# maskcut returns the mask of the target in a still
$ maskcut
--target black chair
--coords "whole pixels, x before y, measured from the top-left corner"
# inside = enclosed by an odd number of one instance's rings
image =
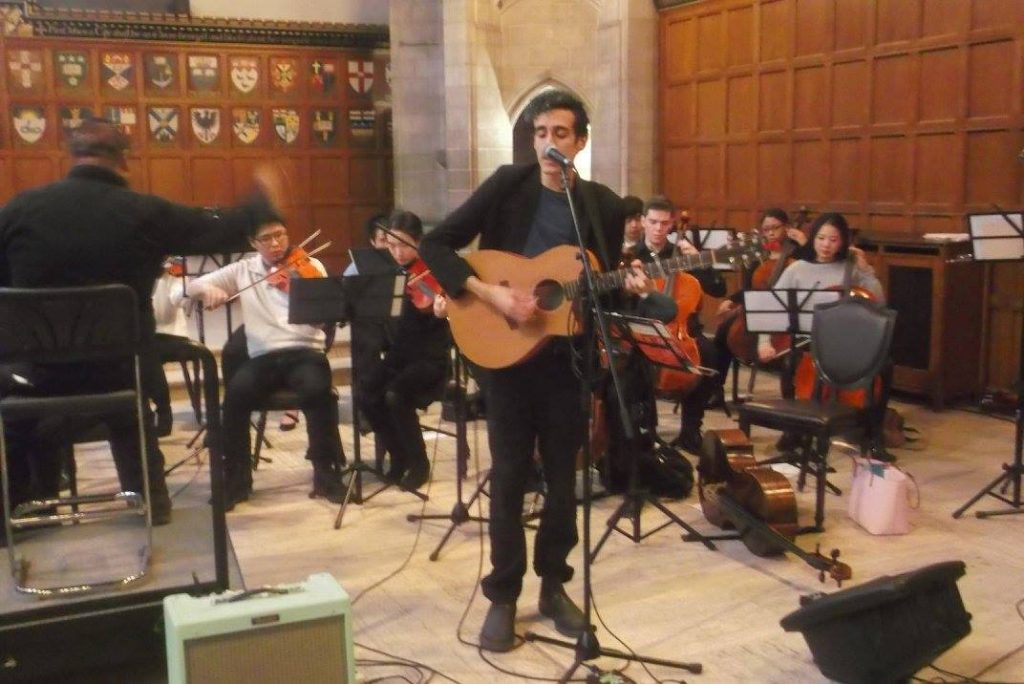
[[[862,448],[879,433],[881,413],[874,390],[876,380],[887,366],[897,312],[860,297],[846,297],[836,302],[819,306],[814,310],[810,350],[817,373],[811,400],[779,399],[744,402],[738,405],[739,427],[749,436],[751,425],[795,433],[805,437],[809,446],[801,451],[799,458],[801,489],[808,472],[816,477],[816,503],[814,531],[821,531],[823,526],[828,454],[831,438],[858,429],[862,431]],[[864,407],[856,408],[837,401],[838,390],[863,389],[866,399]]]
[[[17,591],[45,597],[118,587],[142,578],[147,572],[152,544],[151,503],[144,428],[143,393],[140,372],[138,310],[134,291],[122,284],[72,288],[0,289],[0,363],[26,363],[52,371],[54,366],[65,365],[65,372],[78,373],[108,367],[113,370],[130,364],[132,385],[125,389],[72,394],[7,395],[0,398],[0,471],[9,560]],[[102,421],[106,415],[134,413],[138,428],[142,492],[121,491],[62,497],[57,494],[12,505],[12,488],[5,431],[10,421],[30,421],[39,425],[68,421]],[[144,521],[146,542],[137,551],[139,566],[129,573],[105,580],[63,586],[31,587],[27,577],[31,563],[17,553],[15,531],[73,523],[112,520],[127,516]]]

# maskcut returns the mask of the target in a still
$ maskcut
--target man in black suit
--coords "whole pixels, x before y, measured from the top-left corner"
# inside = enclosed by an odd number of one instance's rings
[[[575,517],[575,457],[585,434],[580,381],[573,371],[572,339],[556,338],[524,362],[486,373],[487,417],[492,464],[490,525],[492,571],[482,582],[483,593],[492,602],[479,637],[483,649],[505,652],[513,647],[516,604],[526,570],[526,543],[521,517],[526,480],[532,469],[535,447],[539,451],[546,485],[545,503],[535,544],[533,568],[542,579],[539,606],[541,614],[553,620],[560,633],[576,637],[588,627],[583,614],[562,587],[574,575],[566,557],[578,541]],[[481,281],[456,252],[478,236],[480,249],[496,249],[533,257],[553,247],[577,242],[561,177],[561,167],[544,154],[550,145],[571,161],[586,145],[589,119],[581,100],[566,92],[551,89],[534,98],[523,115],[531,122],[537,163],[501,167],[421,242],[420,253],[448,295],[457,298],[468,291],[512,321],[523,323],[536,314],[537,302],[532,293]],[[579,178],[572,169],[570,184],[586,244],[605,270],[616,265],[623,239],[624,213],[621,199],[606,186]],[[646,296],[651,282],[636,274],[628,279],[628,290]]]
[[[112,123],[94,118],[75,131],[69,146],[74,165],[64,179],[19,194],[0,210],[0,286],[23,287],[81,286],[114,283],[129,285],[137,294],[143,343],[151,342],[155,332],[151,293],[166,255],[225,252],[244,244],[248,226],[265,222],[277,214],[266,192],[274,190],[271,177],[263,173],[256,179],[261,189],[243,204],[217,213],[180,205],[155,196],[136,193],[127,186],[129,138]],[[34,391],[46,394],[90,390],[104,391],[128,386],[131,370],[122,366],[64,366],[59,368],[40,366],[31,369]],[[142,492],[137,426],[129,416],[106,416],[111,448],[123,489]],[[170,522],[171,504],[163,474],[163,462],[148,406],[144,406],[146,446],[154,525]],[[11,472],[27,472],[28,458],[41,459],[33,425],[14,425],[10,434],[10,460],[23,465]],[[35,495],[24,481],[15,483],[12,504]],[[42,486],[53,491],[54,482]]]

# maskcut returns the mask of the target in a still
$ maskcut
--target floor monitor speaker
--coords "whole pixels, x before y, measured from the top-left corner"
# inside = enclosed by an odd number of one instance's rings
[[[965,609],[955,582],[966,572],[963,561],[947,561],[895,576],[882,576],[861,585],[830,594],[803,598],[800,609],[782,618],[781,625],[785,630],[802,632],[817,665],[824,675],[839,682],[880,684],[905,681],[970,632],[970,615]]]

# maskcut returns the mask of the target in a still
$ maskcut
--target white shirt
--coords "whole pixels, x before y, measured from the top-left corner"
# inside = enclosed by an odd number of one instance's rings
[[[248,354],[252,358],[274,351],[292,348],[310,348],[323,351],[326,336],[320,327],[288,323],[289,298],[286,292],[264,281],[245,289],[239,297],[246,334]],[[268,272],[266,263],[258,253],[228,265],[192,281],[188,287],[189,296],[198,296],[205,285],[215,285],[231,296],[264,277]],[[321,262],[311,256],[310,261],[324,276],[326,271]]]

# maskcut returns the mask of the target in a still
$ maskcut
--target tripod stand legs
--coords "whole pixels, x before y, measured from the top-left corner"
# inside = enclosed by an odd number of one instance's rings
[[[637,544],[641,541],[674,523],[686,531],[685,538],[689,541],[699,541],[711,550],[717,550],[711,539],[698,532],[669,509],[656,498],[647,492],[641,491],[624,494],[622,502],[606,523],[607,527],[592,552],[592,558],[596,559],[597,555],[612,532],[619,532]],[[644,504],[651,504],[670,520],[645,533],[641,532],[640,518]],[[632,532],[625,532],[617,526],[623,517],[632,521]]]
[[[451,524],[436,547],[429,556],[430,561],[437,561],[440,553],[458,526],[469,521],[489,523],[487,518],[470,515],[469,509],[480,496],[485,493],[485,489],[491,478],[492,473],[488,472],[467,501],[463,502],[461,498],[461,486],[460,495],[449,515],[425,515],[411,514],[407,515],[407,521],[412,522],[423,520],[432,520],[447,519],[451,520]],[[461,483],[461,478],[456,480]]]
[[[656,658],[599,647],[592,627],[579,637],[575,644],[563,640],[551,638],[528,631],[524,635],[525,641],[544,643],[567,648],[575,648],[577,655],[572,665],[563,675],[559,682],[568,682],[576,671],[584,661],[594,659],[600,656],[613,657],[632,661],[684,670],[699,675],[702,671],[702,663],[686,663]]]
[[[1022,476],[1024,476],[1024,380],[1018,385],[1018,407],[1016,413],[1015,449],[1013,462],[1002,466],[1004,472],[976,494],[952,514],[953,519],[959,519],[965,511],[987,494],[1011,506],[1010,510],[976,512],[976,517],[983,518],[1024,513],[1024,501],[1022,501]],[[1005,496],[1007,487],[1012,487],[1012,499]],[[1024,369],[1024,336],[1022,338],[1022,369]],[[1002,485],[1000,492],[994,491]]]

